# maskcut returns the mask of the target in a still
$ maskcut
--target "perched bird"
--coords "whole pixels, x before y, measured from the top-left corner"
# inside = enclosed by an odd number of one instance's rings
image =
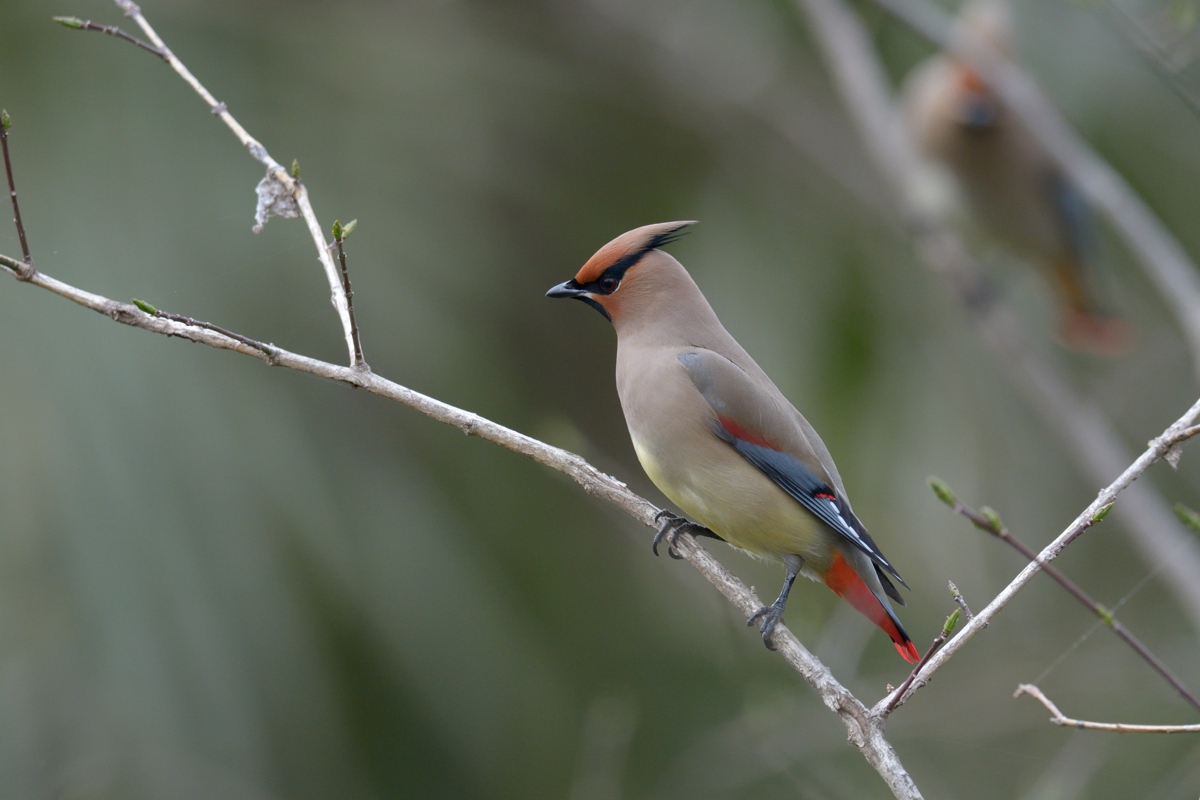
[[[1092,215],[1080,194],[1027,129],[968,65],[947,54],[938,54],[916,67],[906,80],[901,95],[904,119],[922,153],[953,174],[974,220],[983,231],[1009,251],[1048,272],[1062,309],[1058,335],[1064,344],[1081,351],[1117,356],[1129,347],[1132,335],[1126,323],[1103,310],[1096,296],[1091,237]],[[1000,57],[1016,59],[1016,42],[1008,7],[998,0],[970,0],[957,20],[954,35],[963,48],[979,50],[987,48]]]
[[[781,559],[787,573],[778,599],[749,618],[749,626],[761,619],[761,635],[768,647],[797,574],[821,581],[888,634],[903,658],[914,664],[920,657],[887,598],[904,604],[889,576],[907,587],[854,514],[833,460],[817,433],[723,326],[692,278],[678,261],[658,248],[674,240],[691,221],[655,224],[629,231],[603,246],[571,279],[548,290],[547,297],[582,299],[611,321],[617,336],[616,380],[618,393],[638,460],[657,487],[684,512],[718,538],[753,554]],[[654,545],[666,534],[672,543],[686,520],[671,516],[660,529]]]

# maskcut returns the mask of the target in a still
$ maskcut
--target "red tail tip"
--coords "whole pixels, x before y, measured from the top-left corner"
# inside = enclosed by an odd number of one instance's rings
[[[1112,357],[1118,357],[1127,353],[1132,349],[1135,339],[1134,333],[1130,326],[1122,319],[1086,313],[1070,308],[1064,308],[1059,335],[1063,344],[1070,348],[1084,353]]]
[[[920,654],[912,641],[907,641],[903,643],[898,642],[894,642],[895,647],[905,661],[911,664],[917,664],[920,660]]]

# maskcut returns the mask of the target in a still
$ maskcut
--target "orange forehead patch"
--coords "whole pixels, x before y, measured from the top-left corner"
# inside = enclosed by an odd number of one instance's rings
[[[574,277],[578,284],[583,285],[593,282],[612,266],[625,262],[625,266],[632,266],[644,254],[675,239],[683,228],[692,225],[695,221],[678,221],[648,225],[629,231],[617,237],[600,248],[583,266]]]
[[[976,94],[987,92],[988,88],[976,71],[966,67],[960,67],[958,72],[959,84],[963,91]]]

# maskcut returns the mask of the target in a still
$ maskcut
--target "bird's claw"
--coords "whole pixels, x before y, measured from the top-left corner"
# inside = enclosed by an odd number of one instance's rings
[[[770,650],[776,650],[770,640],[775,628],[782,618],[783,608],[775,604],[759,608],[747,621],[747,626],[754,626],[761,618],[762,622],[760,630],[764,645]]]
[[[661,510],[654,517],[655,522],[662,521],[652,541],[652,551],[655,556],[659,555],[657,547],[665,537],[668,544],[667,554],[674,559],[679,560],[683,558],[675,549],[676,543],[680,534],[696,524],[667,510]]]

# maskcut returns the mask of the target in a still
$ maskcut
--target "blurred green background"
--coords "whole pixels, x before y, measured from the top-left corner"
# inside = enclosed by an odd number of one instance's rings
[[[821,702],[691,568],[650,554],[650,533],[549,470],[363,392],[118,325],[10,279],[0,293],[0,798],[882,798],[890,795]],[[780,0],[313,1],[147,0],[144,10],[171,47],[281,163],[298,158],[321,221],[360,219],[349,253],[366,358],[379,374],[580,453],[660,503],[632,454],[613,385],[613,332],[592,310],[542,298],[612,236],[646,223],[695,217],[703,223],[674,247],[730,329],[823,434],[861,516],[913,589],[903,621],[923,648],[952,608],[947,578],[980,608],[1022,567],[1018,557],[950,515],[924,485],[930,473],[946,477],[967,503],[993,505],[1030,545],[1049,542],[1098,491],[1007,380],[944,286],[913,259],[894,208],[847,122],[794,9]],[[54,13],[132,25],[101,0],[7,0],[0,9],[0,104],[10,110],[18,187],[37,266],[55,277],[116,299],[142,299],[314,357],[344,362],[345,350],[308,234],[299,222],[274,219],[259,236],[250,232],[259,167],[171,70],[126,43],[53,25]],[[1200,791],[1200,744],[1195,737],[1138,738],[1056,729],[1033,701],[1011,699],[1016,683],[1036,679],[1069,715],[1134,722],[1195,722],[1195,715],[1115,638],[1102,631],[1078,644],[1093,620],[1057,587],[1039,578],[889,723],[890,738],[927,798],[1195,798]],[[1194,254],[1200,254],[1200,121],[1084,4],[1022,2],[1016,9],[1026,62],[1075,125],[1144,195]],[[1194,401],[1197,388],[1180,334],[1140,271],[1111,240],[1106,253],[1118,304],[1140,331],[1136,352],[1116,362],[1082,358],[1055,347],[1050,293],[1032,271],[1001,272],[1002,288],[1039,345],[1139,448]],[[1111,521],[1068,550],[1061,565],[1124,618],[1192,687],[1200,686],[1198,634]],[[907,674],[889,642],[825,589],[807,582],[793,593],[786,622],[867,703]],[[870,5],[862,7],[896,80],[930,48]],[[1147,475],[1169,498],[1200,506],[1200,462],[1190,451],[1176,474],[1160,464]],[[709,549],[770,598],[782,572],[716,544]],[[20,255],[12,227],[0,227],[0,252]]]

